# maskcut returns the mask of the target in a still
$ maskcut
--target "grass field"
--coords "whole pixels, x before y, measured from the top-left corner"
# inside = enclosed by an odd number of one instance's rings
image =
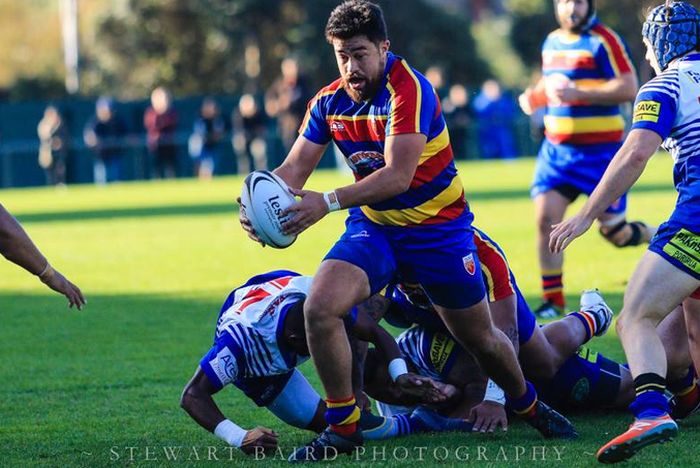
[[[221,178],[209,183],[191,181],[122,184],[108,187],[76,186],[65,190],[39,189],[1,191],[0,201],[17,216],[51,262],[81,287],[89,302],[83,312],[67,310],[63,298],[50,293],[40,282],[9,262],[0,263],[0,466],[147,466],[233,463],[238,466],[261,466],[270,463],[244,458],[193,423],[178,405],[181,390],[210,344],[216,312],[229,291],[252,275],[274,268],[288,268],[312,275],[324,254],[342,231],[343,213],[334,213],[304,234],[287,250],[263,249],[246,239],[238,224],[234,200],[241,187],[241,178]],[[469,463],[480,466],[503,466],[514,463],[561,466],[593,466],[596,448],[631,422],[628,413],[597,412],[570,415],[582,436],[574,443],[546,442],[516,420],[507,433],[493,436],[454,434],[411,437],[368,446],[362,465],[381,461],[384,452],[387,465],[396,466],[421,461],[431,463],[447,455],[443,464]],[[528,299],[535,303],[539,288],[534,245],[533,210],[527,192],[533,160],[464,164],[459,166],[478,225],[502,245]],[[595,286],[604,291],[611,305],[618,311],[626,281],[644,248],[616,250],[591,231],[568,250],[565,284],[572,305],[581,289]],[[666,219],[674,204],[670,158],[661,155],[654,158],[630,199],[629,218],[658,223]],[[225,413],[245,428],[263,424],[279,431],[285,452],[309,439],[309,433],[285,427],[265,411],[255,407],[234,389],[226,389],[217,398]],[[633,463],[650,466],[687,466],[696,464],[698,420],[684,422],[680,437],[671,445],[648,448]],[[321,191],[350,181],[348,177],[321,171],[312,178],[308,187]],[[593,347],[616,359],[623,356],[613,330],[593,342]],[[318,385],[308,362],[302,369]],[[167,461],[168,446],[179,459]]]

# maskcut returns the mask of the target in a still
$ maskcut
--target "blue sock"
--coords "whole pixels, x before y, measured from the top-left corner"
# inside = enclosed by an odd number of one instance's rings
[[[521,396],[517,398],[512,398],[507,395],[507,407],[521,417],[527,419],[534,416],[537,402],[537,394],[535,388],[530,382],[526,382],[526,392]]]
[[[636,395],[634,402],[629,407],[637,419],[642,419],[655,418],[669,413],[668,403],[665,394],[666,385],[665,378],[653,373],[640,374],[636,379],[634,379]]]

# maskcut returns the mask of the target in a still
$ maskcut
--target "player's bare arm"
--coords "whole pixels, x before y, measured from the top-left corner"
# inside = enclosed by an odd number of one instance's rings
[[[608,80],[603,83],[588,86],[582,85],[558,89],[554,92],[559,100],[563,102],[567,102],[584,101],[591,104],[613,105],[633,101],[638,90],[638,81],[635,73],[624,73],[618,77]]]
[[[427,137],[422,134],[402,134],[386,138],[384,156],[386,165],[358,182],[335,190],[335,195],[340,208],[346,208],[365,205],[382,201],[402,193],[408,189],[415,173],[419,159],[425,147]],[[294,217],[284,225],[285,234],[293,235],[300,233],[324,217],[330,210],[323,193],[305,190],[291,190],[295,195],[302,197],[300,201],[285,211],[289,213],[294,213]]]
[[[612,203],[633,186],[642,173],[648,161],[656,152],[662,141],[660,136],[653,131],[641,129],[633,129],[622,147],[614,157],[600,182],[580,212],[573,217],[555,226],[550,236],[550,249],[554,252],[561,252],[576,238],[580,236],[588,230],[595,219],[601,215],[611,203]]]
[[[183,391],[180,406],[204,429],[215,434],[232,445],[237,446],[246,454],[255,453],[257,447],[267,450],[274,450],[277,446],[278,435],[273,431],[264,427],[259,427],[246,431],[241,429],[226,418],[214,401],[213,395],[218,392],[202,369],[198,367],[194,375]],[[241,439],[239,444],[237,439]]]
[[[300,189],[303,188],[311,174],[318,164],[326,149],[327,145],[320,145],[315,143],[300,135],[295,142],[287,156],[281,165],[276,169],[273,172],[285,181],[290,188]]]

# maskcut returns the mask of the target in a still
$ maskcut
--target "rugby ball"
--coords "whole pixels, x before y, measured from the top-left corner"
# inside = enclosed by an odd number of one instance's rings
[[[281,212],[296,202],[295,197],[291,194],[287,185],[281,178],[268,171],[254,171],[245,178],[241,197],[241,209],[250,222],[258,237],[267,245],[279,249],[289,247],[296,239],[297,235],[287,235],[282,232],[282,224],[292,218],[288,216],[283,216]]]

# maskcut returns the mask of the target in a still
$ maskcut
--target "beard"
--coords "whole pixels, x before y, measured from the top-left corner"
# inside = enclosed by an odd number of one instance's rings
[[[381,81],[381,76],[372,79],[362,76],[352,76],[348,77],[342,77],[342,85],[345,91],[354,102],[359,103],[372,99],[377,92]]]

